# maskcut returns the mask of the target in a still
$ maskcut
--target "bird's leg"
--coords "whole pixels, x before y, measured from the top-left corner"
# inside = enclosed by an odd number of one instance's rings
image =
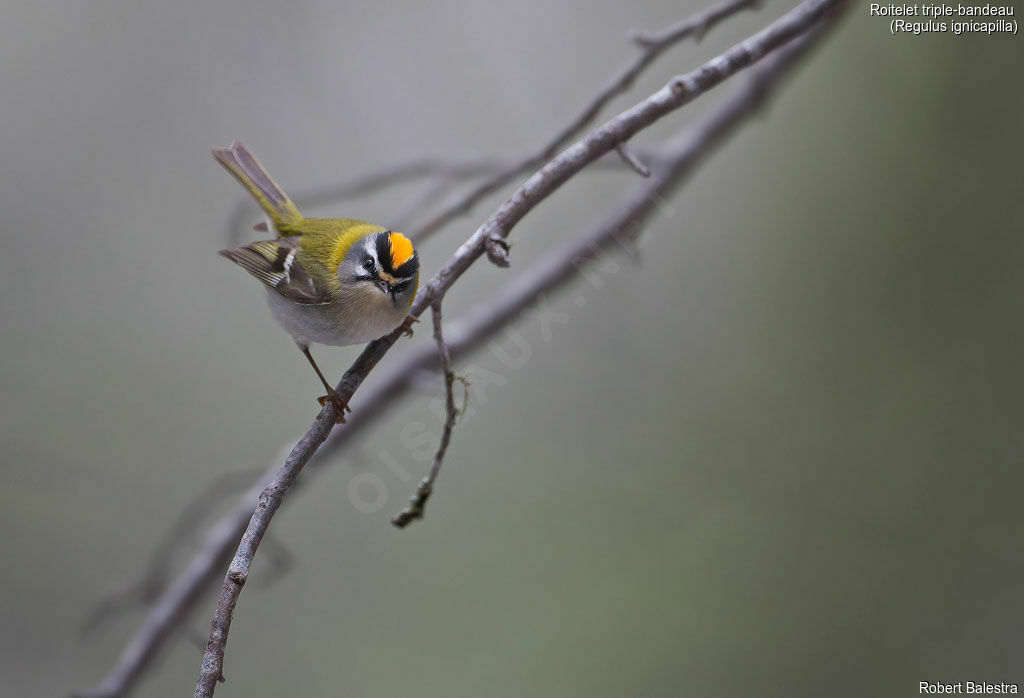
[[[413,337],[413,331],[412,324],[419,322],[418,318],[410,314],[403,321],[400,326],[404,334],[409,337]]]
[[[337,423],[345,423],[345,411],[352,412],[347,404],[326,380],[310,353],[308,345],[300,345],[300,349],[306,357],[326,389],[327,394],[318,398],[319,405],[324,406],[329,399],[334,404],[338,411]]]

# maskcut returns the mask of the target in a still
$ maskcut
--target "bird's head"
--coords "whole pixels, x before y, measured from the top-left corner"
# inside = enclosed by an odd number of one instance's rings
[[[416,291],[419,268],[419,260],[411,241],[401,233],[386,230],[365,235],[357,241],[347,253],[338,273],[353,283],[368,287],[372,287],[398,305],[408,305]]]

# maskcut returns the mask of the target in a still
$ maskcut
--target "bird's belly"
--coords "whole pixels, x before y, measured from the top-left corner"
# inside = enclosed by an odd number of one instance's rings
[[[379,312],[353,312],[354,303],[338,302],[323,304],[301,304],[293,302],[268,289],[268,302],[277,321],[301,344],[315,343],[334,346],[342,346],[367,342],[389,333],[404,320],[406,312],[397,308],[386,308]]]

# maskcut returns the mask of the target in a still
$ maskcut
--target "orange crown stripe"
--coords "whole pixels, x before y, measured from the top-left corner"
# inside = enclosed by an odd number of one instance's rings
[[[414,254],[414,249],[412,243],[407,237],[400,233],[393,232],[390,234],[391,260],[391,265],[392,269],[396,269],[406,263]]]

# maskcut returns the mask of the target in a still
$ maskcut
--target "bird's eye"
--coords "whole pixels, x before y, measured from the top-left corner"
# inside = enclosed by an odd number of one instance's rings
[[[370,257],[368,257],[363,260],[362,267],[368,271],[373,271],[375,266],[373,259]]]

